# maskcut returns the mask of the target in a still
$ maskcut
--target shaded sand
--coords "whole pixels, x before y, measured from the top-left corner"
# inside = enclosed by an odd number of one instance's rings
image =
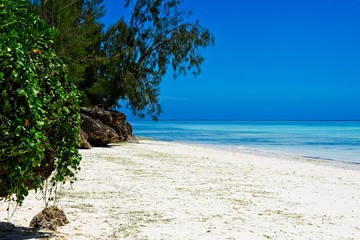
[[[20,239],[43,238],[47,237],[57,239],[360,239],[360,167],[353,165],[337,165],[327,162],[264,156],[231,152],[175,143],[142,140],[139,144],[124,144],[107,148],[98,148],[80,151],[83,156],[82,169],[77,182],[71,187],[66,185],[62,191],[62,197],[59,207],[65,210],[70,223],[51,234],[41,233],[29,233],[27,227],[33,216],[43,209],[42,201],[36,201],[34,193],[28,197],[22,207],[18,208],[10,222],[18,226],[11,230],[0,232],[1,240],[11,235]],[[0,205],[1,222],[6,216],[6,204]]]

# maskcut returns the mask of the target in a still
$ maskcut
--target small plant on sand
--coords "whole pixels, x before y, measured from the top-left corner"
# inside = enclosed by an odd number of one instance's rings
[[[45,180],[51,175],[51,183],[62,182],[68,179],[71,181],[75,179],[75,174],[79,170],[80,156],[77,149],[78,144],[80,119],[79,112],[79,93],[67,77],[65,66],[50,47],[57,33],[55,29],[46,25],[38,16],[28,13],[29,1],[25,0],[10,1],[6,0],[0,0],[0,152],[0,200],[14,200],[21,204],[31,189],[39,190],[43,188]]]

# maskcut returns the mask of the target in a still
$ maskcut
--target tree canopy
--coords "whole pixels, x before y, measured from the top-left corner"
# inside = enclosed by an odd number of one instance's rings
[[[98,49],[100,45],[104,25],[100,23],[100,19],[104,14],[104,8],[102,4],[103,0],[32,0],[33,11],[40,15],[42,19],[52,26],[56,28],[60,33],[55,40],[52,46],[58,55],[68,67],[70,76],[77,85],[82,85],[82,81],[86,78],[86,69],[94,63],[99,56]]]
[[[60,37],[55,41],[54,47],[59,56],[68,64],[71,75],[80,89],[85,93],[84,104],[93,105],[101,104],[109,108],[119,106],[119,100],[125,100],[129,108],[137,115],[142,117],[146,114],[150,115],[155,119],[161,114],[161,108],[159,101],[159,87],[162,79],[171,67],[174,77],[190,72],[196,76],[200,73],[202,63],[204,59],[199,50],[215,43],[211,32],[200,25],[199,21],[190,22],[191,11],[183,10],[179,7],[183,0],[124,0],[125,7],[132,8],[132,14],[130,18],[125,20],[119,11],[119,20],[113,25],[106,29],[100,20],[104,13],[103,0],[47,0],[34,1],[42,18],[60,30]]]

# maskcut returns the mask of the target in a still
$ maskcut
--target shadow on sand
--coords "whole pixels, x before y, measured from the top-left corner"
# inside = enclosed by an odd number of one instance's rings
[[[33,228],[15,226],[15,225],[9,222],[0,222],[0,239],[3,240],[16,240],[37,239],[47,239],[51,238],[55,236],[55,234],[51,232],[45,232],[41,231],[41,232]]]

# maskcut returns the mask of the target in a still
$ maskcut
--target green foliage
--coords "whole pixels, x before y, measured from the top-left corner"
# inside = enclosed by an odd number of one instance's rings
[[[178,75],[190,72],[197,76],[200,72],[200,67],[204,59],[201,54],[200,49],[214,44],[214,39],[210,31],[202,27],[198,21],[191,22],[187,20],[191,15],[190,11],[181,10],[182,0],[124,0],[126,7],[133,6],[132,17],[126,21],[122,18],[114,25],[105,31],[100,19],[104,15],[103,0],[37,0],[40,14],[45,20],[60,30],[60,35],[56,40],[54,46],[57,53],[69,67],[71,76],[76,79],[77,86],[84,92],[85,99],[83,103],[90,105],[100,104],[110,108],[118,105],[120,99],[128,102],[127,107],[133,110],[134,114],[142,117],[146,114],[150,115],[155,119],[161,114],[161,108],[159,101],[159,88],[162,79],[168,71],[168,66],[172,68],[175,79]]]
[[[99,55],[98,49],[100,45],[102,29],[104,26],[98,21],[104,14],[103,0],[38,0],[33,2],[33,6],[44,20],[50,25],[58,29],[60,33],[52,46],[57,54],[64,62],[68,66],[69,72],[69,76],[75,81],[78,86],[82,86],[85,78],[92,75],[87,74],[88,68],[94,69],[93,65],[97,63],[97,59]]]
[[[190,16],[192,12],[180,10],[181,0],[170,0],[166,1],[154,0],[136,0],[134,6],[133,13],[131,19],[128,23],[122,18],[104,34],[103,52],[105,56],[111,59],[103,69],[103,75],[89,88],[88,95],[109,107],[116,106],[119,100],[127,100],[130,108],[139,116],[144,116],[144,111],[155,119],[162,112],[159,103],[159,87],[162,79],[167,72],[169,64],[172,67],[175,79],[179,74],[185,74],[190,71],[196,76],[200,73],[200,67],[204,59],[201,55],[200,49],[214,44],[214,39],[210,32],[201,26],[198,21],[191,23],[184,20]],[[129,5],[129,0],[125,5]]]
[[[15,196],[16,201],[21,204],[30,189],[42,189],[44,180],[52,174],[52,182],[63,182],[67,179],[74,180],[76,172],[79,170],[80,156],[77,149],[79,141],[79,93],[67,77],[66,67],[50,47],[58,33],[55,29],[46,25],[39,17],[28,13],[29,4],[27,0],[10,1],[6,0],[0,0],[0,134],[0,198],[9,199]]]

